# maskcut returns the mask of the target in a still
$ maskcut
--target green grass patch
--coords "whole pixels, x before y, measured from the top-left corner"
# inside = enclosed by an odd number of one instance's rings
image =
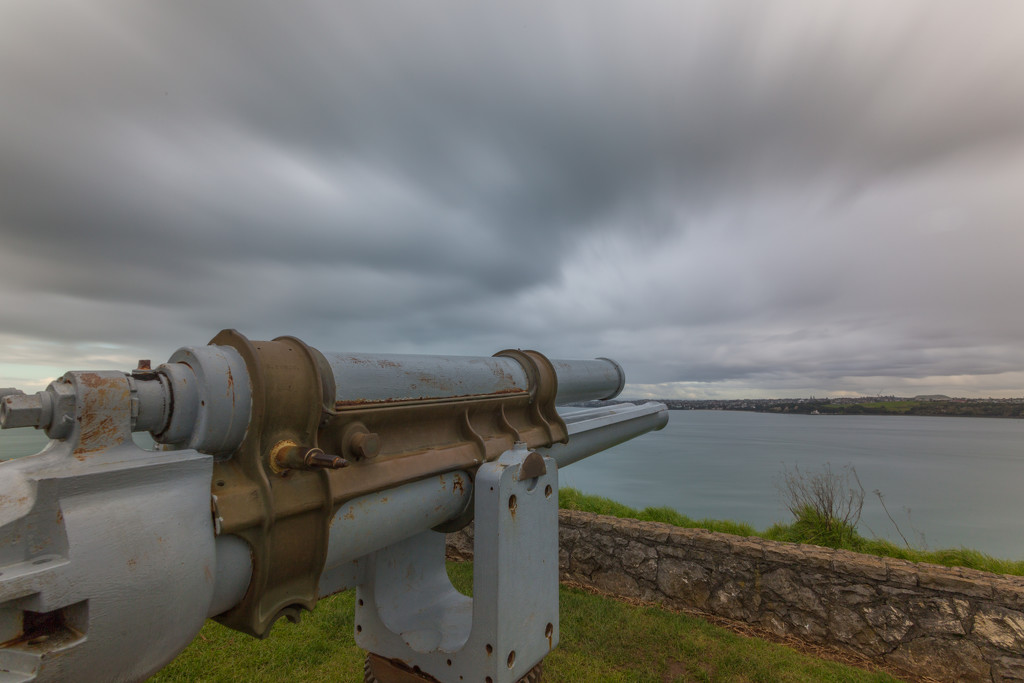
[[[642,510],[637,510],[605,498],[583,493],[575,489],[567,487],[559,489],[559,506],[564,509],[581,510],[616,517],[667,523],[686,528],[701,528],[741,536],[753,536],[758,535],[756,530],[749,524],[724,520],[703,519],[695,520],[669,507],[649,507]]]
[[[695,520],[667,507],[649,508],[637,510],[604,498],[583,493],[571,488],[561,488],[559,492],[559,505],[565,509],[580,510],[624,518],[661,522],[687,528],[699,528],[742,536],[755,536],[771,540],[811,544],[869,554],[954,567],[965,567],[994,573],[1024,576],[1024,561],[1015,561],[996,558],[969,548],[929,550],[906,548],[885,540],[865,538],[856,529],[846,526],[834,526],[830,528],[812,515],[803,515],[791,524],[778,523],[760,532],[747,524],[729,521],[703,519]]]
[[[870,672],[815,658],[774,643],[743,637],[694,617],[648,606],[635,606],[574,589],[560,589],[560,645],[544,661],[544,682],[553,683],[704,681],[740,682],[811,681],[862,683],[887,683],[897,680],[883,673]],[[210,621],[186,651],[151,680],[157,682],[221,682],[247,681],[362,682],[363,652],[356,647],[353,638],[354,591],[349,591],[324,600],[298,624],[279,622],[265,641],[255,640]],[[469,594],[472,583],[472,563],[450,563],[448,571],[457,589]]]

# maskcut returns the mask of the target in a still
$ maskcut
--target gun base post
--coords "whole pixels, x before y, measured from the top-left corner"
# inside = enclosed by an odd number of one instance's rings
[[[534,668],[558,644],[558,571],[557,466],[552,458],[543,458],[543,472],[523,465],[540,457],[519,443],[496,460],[480,466],[475,481],[476,536],[474,552],[473,599],[456,591],[448,579],[444,558],[445,535],[430,530],[367,556],[367,580],[357,588],[356,643],[374,655],[372,671],[382,683],[417,680],[408,678],[409,673],[423,674],[418,680],[488,680],[492,683],[514,683],[530,676]]]

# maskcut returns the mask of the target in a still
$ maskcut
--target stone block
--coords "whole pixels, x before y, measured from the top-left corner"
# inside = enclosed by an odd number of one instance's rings
[[[842,645],[855,651],[871,655],[880,655],[891,649],[867,623],[858,611],[841,606],[836,606],[831,610],[827,624],[829,641]]]
[[[967,640],[954,638],[941,638],[924,636],[901,645],[886,656],[889,661],[910,671],[923,673],[933,677],[941,676],[941,680],[968,683],[986,683],[991,680],[991,668],[978,647]]]
[[[641,579],[648,581],[656,582],[659,571],[659,565],[656,559],[649,559],[636,568],[635,575]]]
[[[885,642],[892,644],[900,643],[914,625],[913,619],[903,610],[891,604],[885,604],[864,608],[863,613],[864,619]]]
[[[830,600],[836,604],[848,606],[854,606],[859,605],[877,600],[879,594],[871,584],[842,582],[831,585],[828,589],[828,595]]]
[[[565,526],[559,526],[559,543],[564,545],[574,543],[580,538],[581,532],[577,529]]]
[[[761,590],[771,594],[773,602],[781,603],[804,612],[812,614],[822,619],[827,618],[827,612],[819,596],[810,588],[801,582],[797,573],[789,568],[781,568],[764,574],[761,578]]]
[[[966,635],[966,630],[960,614],[965,609],[966,601],[960,600],[959,610],[954,605],[953,599],[946,597],[930,597],[911,600],[906,603],[912,618],[919,628],[930,635]]]
[[[630,541],[625,548],[621,549],[620,554],[620,560],[623,566],[629,568],[636,568],[646,560],[656,557],[656,552],[644,545],[635,541]]]
[[[786,566],[799,563],[802,557],[798,544],[778,542],[765,542],[763,546],[763,557],[767,563]]]
[[[882,558],[843,551],[837,551],[833,558],[833,565],[834,571],[842,575],[864,578],[879,582],[887,580],[888,575],[888,567]]]
[[[993,680],[1001,682],[1020,682],[1024,681],[1024,658],[1020,657],[1002,656],[998,656],[993,660],[992,669],[992,676]]]
[[[671,544],[666,544],[658,547],[657,550],[659,556],[663,558],[676,558],[681,559],[689,557],[692,552],[692,548],[686,546]]]
[[[978,572],[968,572],[959,568],[950,568],[932,564],[922,563],[918,565],[919,587],[976,597],[987,598],[992,597],[993,589],[991,583],[991,576]]]
[[[800,563],[804,566],[820,570],[831,571],[833,558],[835,553],[832,549],[822,548],[815,546],[804,546],[800,548]]]
[[[827,642],[828,636],[827,621],[815,614],[811,614],[797,610],[793,610],[785,614],[785,618],[789,623],[791,627],[790,633],[800,638],[816,643]]]
[[[707,605],[711,590],[710,573],[703,567],[696,563],[664,558],[657,570],[656,582],[659,590],[668,598],[688,606],[703,609]]]
[[[909,587],[916,587],[918,584],[918,575],[917,566],[913,563],[907,561],[894,558],[882,558],[888,570],[887,582],[894,585]]]
[[[1024,616],[1021,612],[990,604],[981,604],[974,617],[973,634],[976,638],[994,646],[1013,653],[1018,654],[1024,651]]]
[[[993,601],[1012,609],[1024,610],[1024,581],[1017,577],[1000,577],[992,582],[993,590]]]
[[[640,524],[638,537],[648,544],[661,544],[667,542],[670,534],[670,530],[674,528],[671,525],[651,522],[642,522]]]
[[[748,606],[754,602],[751,598],[750,591],[733,580],[726,580],[720,584],[718,588],[712,591],[710,598],[707,602],[706,608],[714,614],[741,621],[750,621],[754,613]]]
[[[742,537],[733,537],[728,546],[729,552],[734,555],[756,560],[760,560],[764,558],[764,544],[755,539],[751,539]]]
[[[668,545],[681,547],[694,546],[694,534],[692,529],[674,528],[668,532],[668,536],[665,542]]]
[[[601,571],[595,572],[591,579],[593,586],[600,590],[616,596],[636,598],[640,596],[641,593],[639,585],[635,579],[622,571],[613,570],[611,571]]]

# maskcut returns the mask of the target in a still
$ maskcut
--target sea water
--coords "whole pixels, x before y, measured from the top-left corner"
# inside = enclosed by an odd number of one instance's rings
[[[668,426],[567,467],[559,472],[560,486],[570,486],[635,507],[668,506],[693,518],[705,517],[746,522],[758,529],[791,519],[776,486],[786,471],[819,472],[827,464],[839,474],[846,465],[854,468],[866,493],[860,532],[903,543],[895,525],[913,545],[932,549],[964,546],[1006,559],[1024,560],[1024,420],[898,416],[812,416],[720,411],[671,411]],[[0,430],[0,459],[23,456],[39,451],[48,441],[43,433],[32,429]],[[134,435],[141,446],[152,447],[147,434]],[[891,522],[874,490],[879,492],[895,522]]]
[[[669,425],[559,471],[560,485],[607,497],[633,507],[668,506],[693,518],[730,519],[749,523],[758,529],[793,519],[784,506],[777,485],[786,471],[820,472],[827,463],[839,474],[846,465],[854,468],[866,492],[860,529],[862,533],[904,543],[874,491],[878,491],[904,537],[918,548],[969,547],[1005,559],[1024,560],[1024,420],[898,416],[819,416],[720,411],[671,411]]]

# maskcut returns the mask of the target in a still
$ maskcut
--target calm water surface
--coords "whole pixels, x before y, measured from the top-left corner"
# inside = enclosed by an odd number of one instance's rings
[[[880,489],[893,516],[910,542],[932,548],[966,546],[1006,559],[1024,559],[1024,421],[971,418],[782,415],[723,411],[671,411],[669,426],[563,469],[559,483],[637,507],[668,506],[690,516],[740,520],[762,529],[777,521],[789,521],[775,485],[784,467],[814,470],[829,462],[835,470],[845,465],[854,466],[867,493],[861,527],[863,533],[901,542],[872,490]],[[34,430],[0,431],[0,459],[35,453],[47,442],[43,434]],[[148,435],[135,435],[145,448]]]
[[[561,470],[560,484],[616,500],[632,507],[668,506],[694,518],[706,517],[744,521],[762,529],[777,521],[790,521],[775,485],[785,467],[815,470],[829,462],[834,470],[852,464],[867,492],[860,531],[902,543],[872,491],[878,489],[904,534],[914,545],[932,548],[966,546],[1006,559],[1024,560],[1024,421],[972,418],[783,415],[724,411],[670,411],[669,426]]]

